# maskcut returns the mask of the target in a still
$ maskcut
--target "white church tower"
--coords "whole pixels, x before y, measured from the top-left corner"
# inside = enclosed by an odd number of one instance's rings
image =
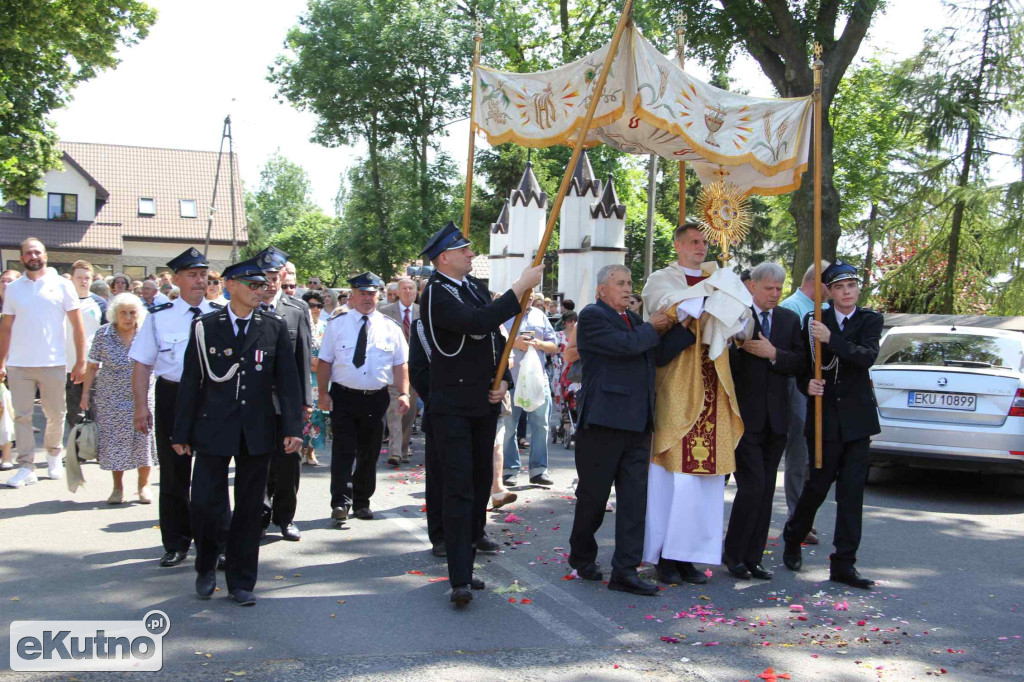
[[[516,279],[526,267],[532,264],[545,230],[548,196],[541,189],[532,169],[532,164],[527,162],[525,171],[517,188],[511,192],[509,201],[507,247],[504,267],[509,284]],[[501,291],[492,285],[491,290]]]
[[[503,292],[510,288],[512,280],[508,275],[507,260],[506,255],[508,248],[509,222],[509,201],[505,200],[497,221],[491,225],[489,248],[490,276],[488,288],[492,291]]]
[[[625,258],[625,227],[624,218],[626,211],[626,206],[620,203],[614,186],[613,177],[609,174],[600,200],[590,208],[590,216],[593,221],[593,229],[589,255],[592,278],[591,292],[596,289],[596,274],[605,265],[614,264],[623,265]]]
[[[588,267],[584,243],[591,234],[590,207],[598,196],[600,183],[595,179],[588,154],[585,150],[579,158],[560,211],[559,230],[559,250],[558,291],[566,298],[574,300],[577,304],[577,310],[581,309],[580,300],[582,279],[586,279]]]

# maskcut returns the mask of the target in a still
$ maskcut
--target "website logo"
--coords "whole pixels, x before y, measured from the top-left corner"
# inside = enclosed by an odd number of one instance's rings
[[[163,611],[155,610],[148,612],[141,621],[13,621],[10,628],[10,661],[12,670],[29,672],[44,671],[67,672],[110,671],[160,671],[163,664],[163,638],[171,628],[168,616]]]

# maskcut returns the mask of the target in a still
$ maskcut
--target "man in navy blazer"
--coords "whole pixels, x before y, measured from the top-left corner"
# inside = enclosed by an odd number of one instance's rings
[[[596,562],[598,547],[594,535],[601,526],[612,483],[617,489],[616,540],[608,589],[650,596],[657,594],[657,586],[639,579],[636,568],[642,561],[645,522],[650,438],[654,417],[655,347],[673,322],[660,310],[646,323],[628,308],[632,286],[630,271],[622,265],[606,265],[598,273],[597,302],[586,307],[578,314],[577,345],[582,365],[582,387],[577,396],[579,430],[576,449],[577,502],[570,542],[570,564],[581,578],[596,581],[604,578]]]

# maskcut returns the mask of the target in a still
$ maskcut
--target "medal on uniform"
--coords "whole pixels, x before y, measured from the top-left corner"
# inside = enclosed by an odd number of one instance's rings
[[[212,355],[216,353],[216,348],[214,347],[210,347],[208,352]]]
[[[233,349],[229,347],[230,348],[226,348],[223,352],[224,356],[230,357],[233,353]]]
[[[262,371],[262,364],[261,364],[263,357],[263,351],[257,349],[255,352],[255,363],[256,361],[255,370],[258,371]]]

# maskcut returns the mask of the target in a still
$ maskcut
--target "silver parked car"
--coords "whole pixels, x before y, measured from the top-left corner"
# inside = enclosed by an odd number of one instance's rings
[[[883,337],[876,363],[870,370],[881,423],[881,433],[871,439],[871,464],[899,464],[975,471],[1024,473],[1024,333],[975,327],[909,326],[893,328]]]

